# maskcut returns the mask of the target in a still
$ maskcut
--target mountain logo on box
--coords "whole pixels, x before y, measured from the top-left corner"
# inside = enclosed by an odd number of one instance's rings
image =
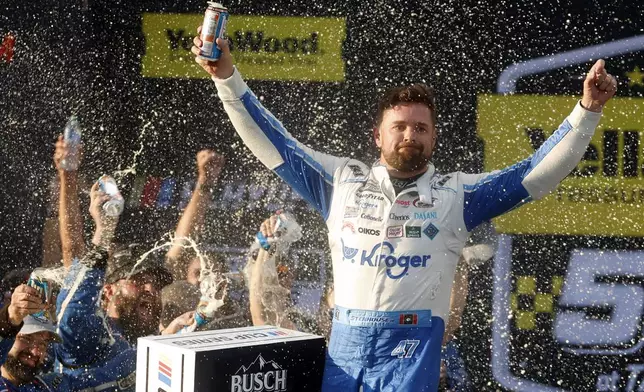
[[[286,391],[287,385],[287,370],[283,369],[280,365],[273,361],[266,361],[260,353],[257,358],[248,366],[241,366],[235,374],[231,378],[231,392],[261,392],[265,391],[276,392]]]

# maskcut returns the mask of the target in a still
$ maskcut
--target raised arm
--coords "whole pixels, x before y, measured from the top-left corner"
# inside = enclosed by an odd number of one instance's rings
[[[225,40],[218,40],[217,44],[222,50],[222,55],[217,62],[206,61],[197,57],[196,61],[210,74],[215,82],[220,97],[234,127],[246,145],[265,166],[277,174],[305,199],[308,203],[319,211],[326,220],[328,216],[334,176],[345,165],[348,159],[335,157],[317,152],[299,142],[288,133],[284,127],[259,101],[242,79],[238,71],[234,68],[228,44]],[[193,53],[198,55],[202,40],[197,36],[194,40]]]
[[[85,251],[85,246],[83,236],[83,228],[78,195],[78,174],[77,170],[66,170],[62,167],[61,162],[69,154],[66,143],[63,139],[63,135],[59,135],[54,156],[54,161],[60,181],[59,202],[59,228],[63,260],[64,267],[71,266],[74,257],[81,257]]]
[[[202,150],[197,155],[197,165],[198,173],[197,182],[189,203],[185,209],[178,223],[175,233],[177,239],[192,237],[203,229],[203,221],[208,208],[208,204],[211,199],[211,191],[212,187],[216,182],[221,172],[224,162],[224,157],[211,150]],[[167,253],[168,262],[174,275],[180,274],[180,276],[174,276],[174,280],[186,279],[185,275],[187,270],[188,264],[182,265],[180,256],[183,249],[181,240],[178,240]]]
[[[101,311],[101,292],[103,285],[108,256],[107,250],[111,243],[117,222],[117,217],[109,217],[102,213],[102,204],[110,198],[99,191],[98,184],[94,184],[91,191],[91,199],[90,212],[96,224],[94,236],[92,240],[93,246],[80,260],[70,268],[57,302],[58,331],[64,342],[56,346],[57,359],[61,362],[64,367],[78,367],[90,365],[103,354],[103,350],[112,343],[112,338]]]
[[[457,190],[464,209],[462,217],[465,228],[470,231],[483,222],[500,215],[529,201],[542,198],[550,192],[575,168],[582,158],[600,120],[602,108],[616,92],[617,84],[615,78],[606,72],[603,60],[598,60],[589,72],[584,82],[584,91],[582,99],[559,127],[533,155],[525,160],[503,170],[479,175],[462,175],[462,188]]]
[[[259,252],[255,260],[251,262],[251,271],[249,283],[249,296],[250,308],[253,325],[257,326],[270,324],[291,329],[295,329],[294,323],[290,319],[287,311],[290,304],[289,289],[281,286],[275,264],[275,254],[278,244],[273,243],[269,249],[265,249],[260,246]],[[262,223],[260,230],[265,239],[269,239],[274,237],[274,228],[278,217],[274,215]]]

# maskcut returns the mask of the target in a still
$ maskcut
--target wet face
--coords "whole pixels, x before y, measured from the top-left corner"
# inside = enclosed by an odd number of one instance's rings
[[[49,332],[38,332],[31,334],[18,334],[3,366],[15,381],[22,384],[31,382],[40,372],[44,364],[46,358],[48,345],[52,342],[53,338]]]
[[[421,171],[425,168],[431,157],[436,141],[436,131],[432,116],[431,111],[426,105],[418,103],[396,105],[384,112],[382,122],[376,130],[374,135],[377,146],[381,149],[381,161],[393,169],[406,173]]]
[[[161,299],[161,283],[156,275],[144,271],[143,273],[137,274],[126,280],[124,279],[120,280],[110,287],[111,296],[108,298],[117,316],[126,335],[132,339],[144,336],[155,334],[158,328],[160,322],[162,306]]]
[[[186,280],[190,283],[198,286],[201,273],[201,268],[200,259],[196,257],[191,262],[188,267]]]

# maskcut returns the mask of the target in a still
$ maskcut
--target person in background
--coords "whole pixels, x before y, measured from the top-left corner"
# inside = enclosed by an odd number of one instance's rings
[[[63,138],[63,135],[59,135],[55,145],[54,162],[58,178],[59,188],[58,197],[59,201],[58,208],[58,225],[63,264],[67,269],[71,266],[73,259],[82,257],[86,250],[83,232],[83,223],[82,216],[80,212],[79,193],[79,181],[78,168],[69,168],[65,169],[62,164],[62,161],[69,156],[70,152],[67,144]]]
[[[98,183],[91,188],[90,213],[96,226],[91,249],[77,262],[71,266],[58,298],[57,307],[58,331],[64,342],[56,346],[56,370],[67,375],[73,375],[79,369],[89,370],[106,367],[123,353],[135,349],[136,338],[157,333],[161,311],[160,300],[161,289],[171,282],[171,277],[160,258],[146,258],[134,268],[139,258],[130,248],[114,252],[110,258],[108,253],[117,223],[117,217],[110,217],[103,214],[102,204],[110,198],[99,190]],[[131,373],[119,381],[125,385],[133,385]],[[176,332],[180,326],[175,323],[171,332]],[[114,381],[114,377],[104,373],[105,378]]]
[[[269,324],[286,328],[300,330],[328,337],[330,332],[331,320],[330,313],[333,306],[333,293],[331,288],[321,301],[317,314],[312,315],[302,312],[295,308],[291,295],[294,281],[294,275],[288,264],[288,256],[284,249],[284,245],[279,240],[279,234],[275,230],[277,219],[277,213],[268,218],[261,224],[259,232],[269,241],[271,247],[267,250],[259,246],[256,257],[250,260],[247,269],[250,273],[248,281],[250,309],[253,325],[257,326]]]
[[[190,238],[198,244],[204,229],[204,219],[212,198],[212,191],[222,171],[225,161],[223,156],[211,150],[206,149],[200,151],[197,155],[197,181],[189,203],[184,210],[174,233],[175,241],[166,256],[166,264],[172,275],[178,286],[185,286],[184,281],[199,288],[200,283],[202,266],[200,257],[185,239]],[[246,301],[243,295],[239,295],[238,304],[229,297],[226,298],[224,306],[217,311],[218,317],[198,329],[203,330],[240,327],[247,326],[250,322],[250,317],[244,305]],[[163,303],[169,307],[163,319],[166,323],[172,317],[183,313],[178,311],[195,310],[189,304],[195,294],[194,290],[189,290],[186,300],[171,296]],[[228,273],[230,268],[222,255],[209,252],[202,252],[206,267],[215,272]],[[231,282],[228,292],[237,292],[240,285],[236,282]],[[176,288],[170,287],[167,292],[173,292]]]
[[[12,390],[23,385],[32,383],[44,368],[50,344],[62,341],[56,331],[55,327],[49,320],[22,313],[19,318],[9,316],[12,325],[16,320],[21,327],[16,333],[4,334],[2,353],[2,361],[0,385],[0,389]],[[25,285],[19,287],[13,296],[22,294],[31,297],[33,306],[38,303],[43,309],[39,294],[32,288]],[[19,293],[20,290],[31,289],[35,292],[28,292]],[[34,308],[32,313],[37,313]]]
[[[0,311],[0,392],[24,392],[59,391],[63,392],[83,390],[105,390],[116,385],[115,380],[127,379],[127,375],[133,378],[136,356],[135,350],[129,350],[121,353],[112,361],[99,368],[89,369],[78,369],[64,375],[56,373],[41,374],[44,368],[52,344],[61,343],[61,338],[52,322],[46,318],[41,317],[37,314],[46,308],[38,291],[23,283],[15,289],[11,297],[11,304],[6,304]]]
[[[193,249],[185,247],[190,243],[181,239],[189,238],[196,239],[203,231],[205,215],[212,198],[212,189],[220,175],[225,161],[224,157],[211,150],[200,150],[196,158],[198,175],[194,191],[188,204],[184,210],[175,230],[175,242],[166,255],[166,261],[168,268],[171,272],[174,280],[186,280],[193,285],[199,285],[199,280],[201,268],[200,260]]]

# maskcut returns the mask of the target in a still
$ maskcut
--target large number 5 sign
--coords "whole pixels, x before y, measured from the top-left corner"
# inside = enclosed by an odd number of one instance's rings
[[[644,289],[642,285],[644,278],[644,252],[634,251],[604,251],[586,249],[572,251],[563,291],[559,301],[559,312],[556,318],[554,329],[555,338],[567,351],[579,354],[619,355],[637,352],[644,346],[641,327],[644,308]]]

